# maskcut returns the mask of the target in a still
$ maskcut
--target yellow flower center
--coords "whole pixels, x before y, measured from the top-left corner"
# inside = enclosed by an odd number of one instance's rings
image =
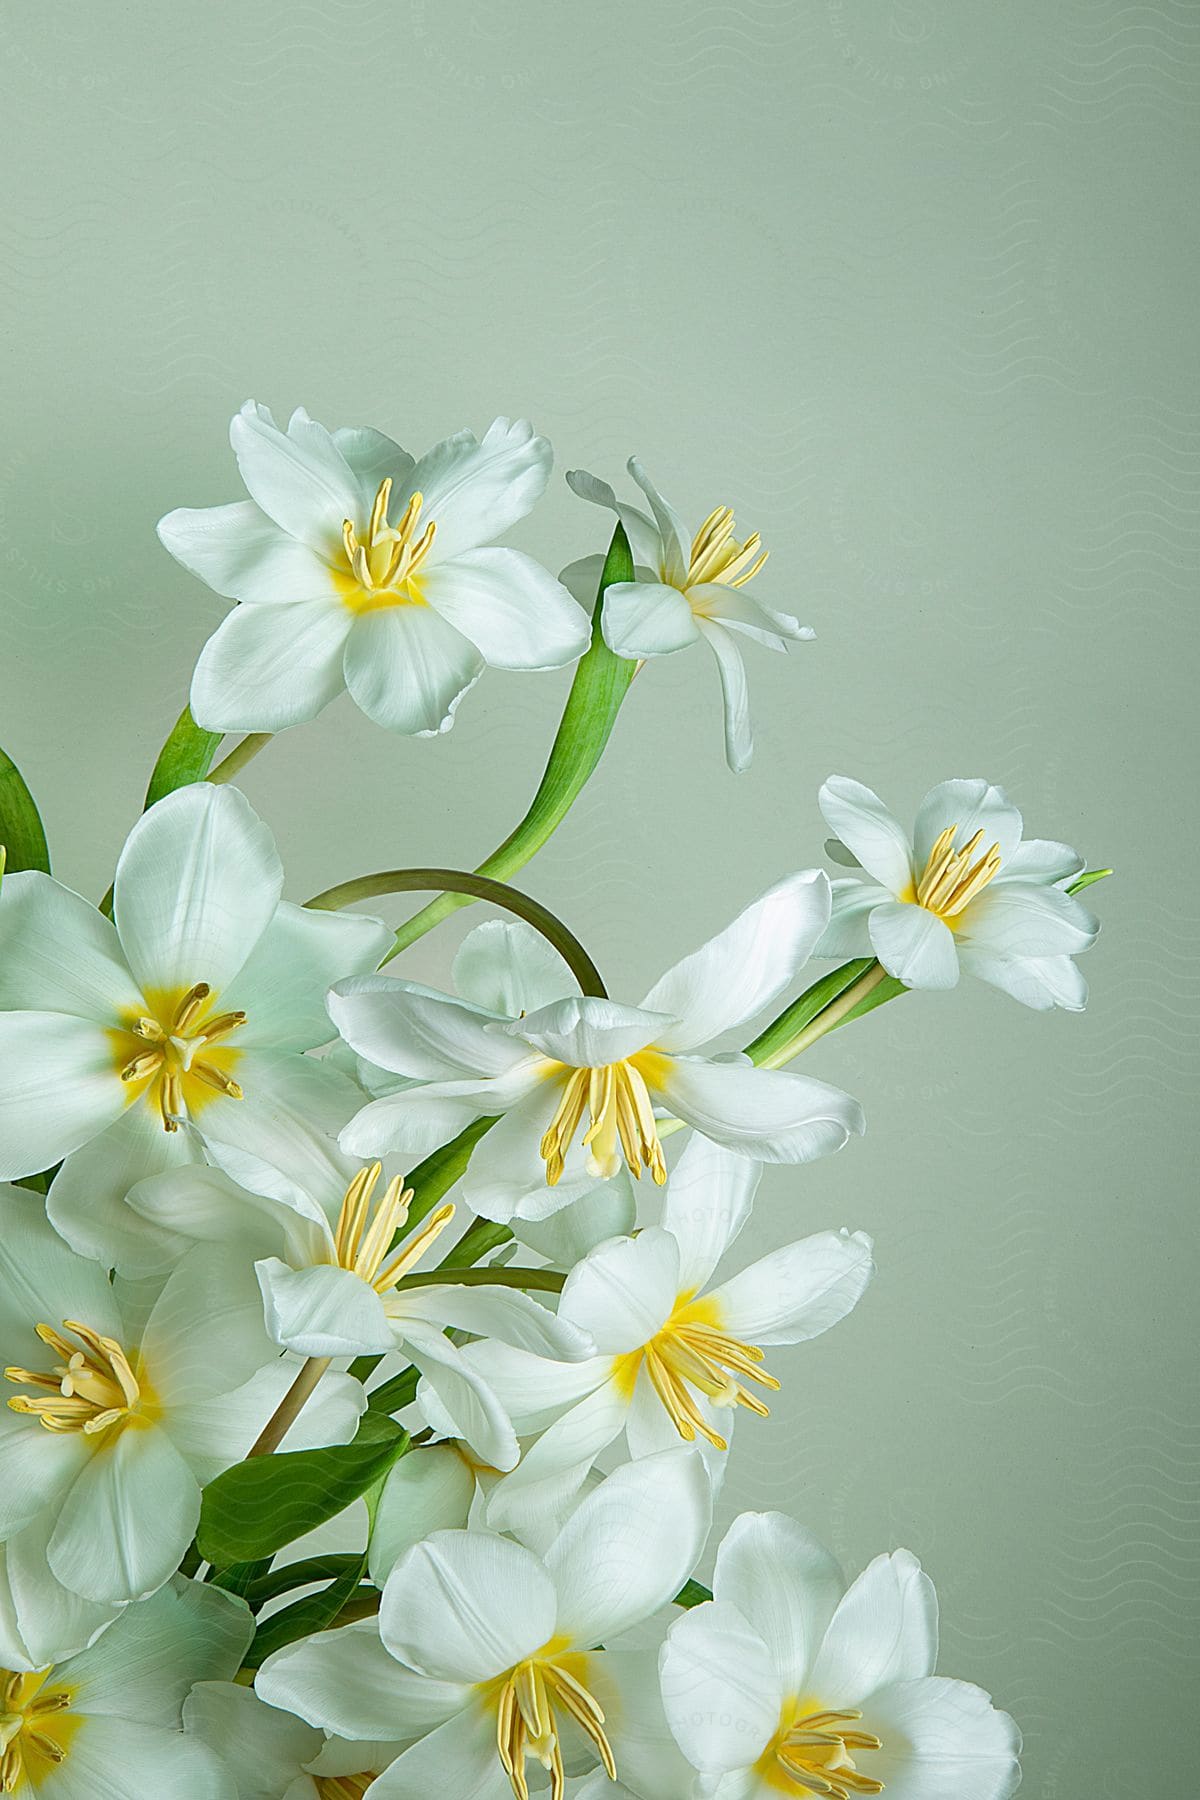
[[[857,1796],[878,1795],[884,1791],[884,1782],[858,1770],[854,1754],[882,1749],[881,1740],[873,1734],[856,1728],[863,1715],[857,1710],[825,1710],[813,1701],[786,1702],[780,1728],[757,1768],[768,1785],[787,1795],[812,1794],[827,1800],[853,1800]]]
[[[425,604],[415,580],[432,547],[436,532],[435,521],[429,520],[422,531],[418,529],[424,496],[413,493],[398,524],[390,526],[387,516],[392,487],[391,477],[382,482],[376,494],[365,533],[360,534],[353,520],[345,519],[342,534],[347,568],[334,570],[335,584],[345,608],[356,614],[404,604]]]
[[[694,1389],[723,1406],[744,1406],[762,1418],[770,1415],[767,1405],[744,1385],[747,1380],[777,1392],[781,1384],[762,1367],[763,1353],[760,1347],[737,1340],[721,1328],[719,1308],[710,1298],[694,1299],[683,1293],[668,1321],[648,1344],[618,1359],[614,1379],[625,1394],[631,1394],[642,1364],[660,1400],[681,1438],[690,1443],[700,1434],[718,1451],[726,1451],[729,1443],[709,1424],[695,1398]]]
[[[610,1780],[617,1778],[614,1756],[604,1729],[605,1713],[585,1684],[588,1658],[583,1654],[566,1652],[566,1639],[553,1640],[488,1687],[488,1699],[497,1707],[497,1749],[517,1800],[530,1800],[524,1760],[531,1755],[550,1775],[551,1800],[563,1800],[566,1782],[557,1716],[560,1711],[573,1720],[594,1747]]]
[[[36,1788],[50,1772],[65,1761],[70,1740],[81,1721],[65,1716],[73,1698],[68,1688],[46,1688],[51,1669],[29,1674],[0,1669],[0,1793],[14,1794],[28,1783]]]
[[[365,1772],[360,1774],[314,1777],[319,1800],[361,1800],[377,1777],[377,1772]]]
[[[567,1076],[556,1112],[539,1145],[548,1185],[555,1186],[562,1176],[568,1150],[586,1109],[590,1121],[582,1140],[589,1151],[587,1166],[590,1174],[611,1179],[625,1162],[635,1179],[640,1179],[643,1167],[650,1171],[656,1185],[663,1185],[667,1178],[665,1158],[658,1134],[647,1078],[652,1077],[663,1060],[651,1052],[642,1052],[630,1059],[598,1067],[567,1069],[567,1065],[557,1065]]]
[[[144,1420],[149,1396],[120,1343],[75,1320],[63,1321],[63,1331],[72,1334],[75,1343],[45,1322],[35,1325],[37,1337],[53,1349],[61,1361],[49,1372],[10,1367],[4,1371],[7,1381],[41,1390],[36,1397],[25,1394],[12,1395],[7,1404],[16,1413],[38,1417],[45,1428],[54,1432],[82,1432],[92,1437],[132,1421],[139,1414]]]
[[[407,1243],[391,1254],[395,1237],[406,1223],[414,1190],[405,1189],[402,1176],[390,1181],[372,1214],[371,1199],[381,1174],[381,1164],[376,1162],[360,1170],[346,1189],[334,1235],[334,1254],[336,1265],[357,1275],[383,1296],[407,1274],[455,1217],[455,1204],[447,1203],[433,1211]]]
[[[967,906],[993,879],[1002,866],[998,842],[977,856],[985,834],[981,827],[960,850],[954,850],[954,843],[959,827],[955,824],[946,828],[935,841],[919,880],[902,898],[922,906],[952,926]]]
[[[244,1092],[231,1074],[240,1054],[220,1042],[247,1022],[245,1011],[212,1012],[212,989],[201,981],[177,996],[163,995],[148,999],[148,1015],[132,1018],[127,1026],[112,1033],[116,1062],[122,1081],[142,1091],[142,1095],[159,1112],[164,1131],[177,1132],[180,1122],[217,1095],[240,1100]]]
[[[741,544],[734,538],[735,516],[729,507],[717,507],[705,520],[693,538],[684,588],[688,589],[703,584],[714,583],[739,588],[748,583],[764,566],[769,553],[761,549],[761,536],[756,532]]]

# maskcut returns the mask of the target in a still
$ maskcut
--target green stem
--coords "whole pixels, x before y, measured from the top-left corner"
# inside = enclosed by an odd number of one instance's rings
[[[847,1019],[880,984],[889,979],[887,971],[876,961],[871,961],[865,970],[834,999],[820,1010],[804,1027],[764,1054],[754,1057],[757,1066],[769,1069],[780,1068]]]
[[[527,863],[560,825],[598,765],[638,664],[616,656],[604,642],[601,627],[604,594],[609,586],[634,580],[633,558],[622,526],[617,524],[605,561],[593,614],[591,646],[579,662],[541,782],[523,819],[500,845],[478,866],[477,875],[508,879]],[[397,932],[393,956],[411,945],[448,916],[478,896],[462,889],[442,894],[407,921]]]
[[[205,779],[213,783],[222,784],[232,781],[240,772],[271,740],[273,733],[257,733],[248,735],[209,772]]]
[[[532,925],[558,951],[586,996],[607,997],[604,983],[589,955],[565,924],[537,901],[502,882],[484,876],[446,868],[427,867],[384,871],[350,880],[325,891],[305,903],[309,909],[332,910],[396,892],[442,890],[492,902]]]
[[[328,1368],[331,1359],[327,1357],[310,1357],[304,1363],[294,1381],[260,1435],[248,1453],[249,1458],[272,1454],[278,1447]]]

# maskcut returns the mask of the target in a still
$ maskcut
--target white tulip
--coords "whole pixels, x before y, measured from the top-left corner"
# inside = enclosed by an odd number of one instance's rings
[[[237,1800],[362,1800],[378,1773],[387,1767],[404,1746],[397,1742],[354,1741],[328,1736],[289,1713],[266,1704],[253,1690],[234,1682],[202,1681],[195,1684],[182,1710],[185,1730],[217,1755],[233,1782]]]

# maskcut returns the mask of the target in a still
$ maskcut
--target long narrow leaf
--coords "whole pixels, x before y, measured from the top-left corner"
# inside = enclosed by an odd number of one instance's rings
[[[222,734],[202,730],[194,722],[189,707],[185,707],[165,742],[152,772],[145,799],[146,809],[179,787],[204,780],[209,771]]]
[[[29,789],[14,762],[0,748],[0,846],[5,854],[0,869],[10,874],[23,870],[36,870],[49,873],[51,866],[45,833],[37,806]]]

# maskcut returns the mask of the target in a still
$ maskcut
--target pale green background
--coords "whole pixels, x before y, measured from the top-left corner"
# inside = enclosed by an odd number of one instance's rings
[[[8,6],[0,61],[7,181],[0,221],[0,295],[5,331],[0,489],[0,737],[39,791],[64,879],[101,892],[195,655],[224,606],[170,562],[152,533],[162,511],[237,496],[226,421],[244,397],[383,428],[414,448],[501,411],[530,414],[569,465],[615,477],[636,450],[688,516],[727,500],[773,551],[758,591],[819,631],[788,660],[749,650],[760,754],[741,780],[722,764],[715,671],[698,651],[644,672],[598,781],[527,880],[569,918],[628,997],[774,878],[821,858],[817,785],[835,769],[875,783],[906,817],[936,779],[982,773],[1009,786],[1036,833],[1063,837],[1120,872],[1095,898],[1105,919],[1087,1015],[1039,1017],[982,988],[903,1000],[810,1058],[865,1101],[869,1138],[810,1170],[771,1173],[751,1233],[757,1249],[842,1222],[876,1234],[880,1277],[856,1316],[816,1346],[777,1356],[786,1386],[770,1425],[743,1428],[722,1507],[787,1507],[825,1534],[851,1565],[901,1542],[927,1561],[944,1599],[944,1670],[982,1681],[1022,1722],[1035,1800],[1110,1800],[1194,1793],[1199,1436],[1194,1375],[1193,1005],[1200,982],[1194,794],[1196,472],[1200,455],[1194,304],[1200,13],[1190,0],[969,3],[959,0],[675,0],[652,6],[348,0],[156,5]],[[478,859],[517,817],[539,771],[568,678],[494,676],[478,687],[444,741],[391,739],[344,704],[268,749],[245,783],[284,844],[294,898],[374,866]],[[605,524],[556,479],[515,540],[554,565],[600,546]],[[410,958],[418,976],[445,973],[455,927]]]

